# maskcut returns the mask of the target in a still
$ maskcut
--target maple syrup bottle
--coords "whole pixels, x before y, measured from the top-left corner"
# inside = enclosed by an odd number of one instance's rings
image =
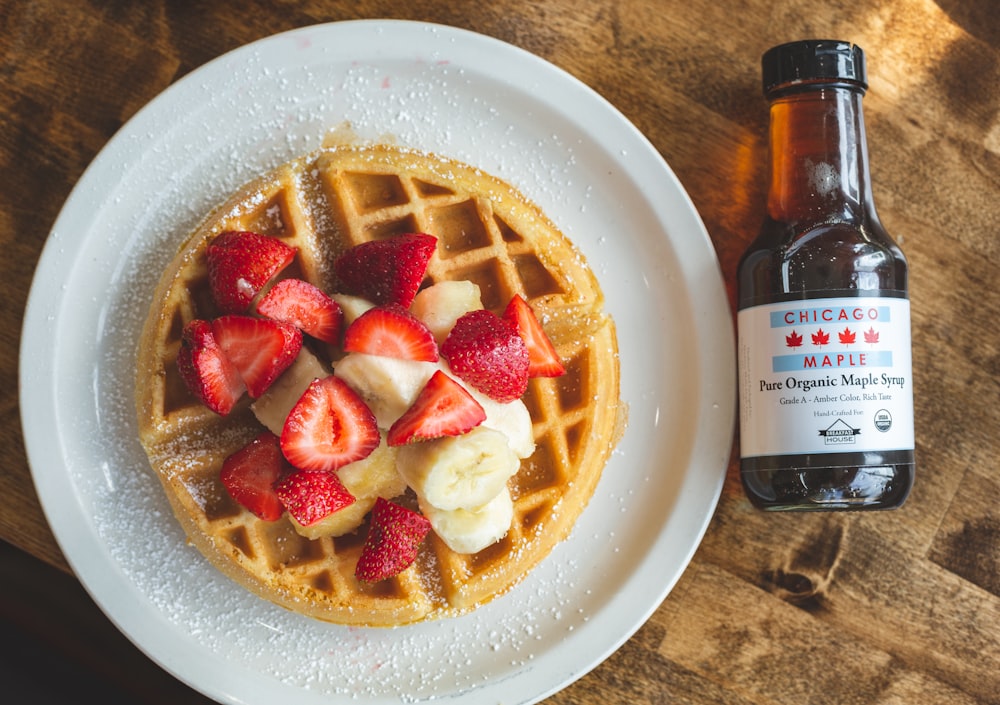
[[[873,206],[862,105],[867,86],[864,54],[858,46],[834,40],[806,40],[773,47],[762,56],[763,87],[770,106],[769,146],[770,164],[766,217],[759,233],[741,259],[738,269],[738,346],[742,485],[754,506],[767,510],[825,510],[886,509],[901,506],[911,489],[915,470],[907,261],[883,227]]]

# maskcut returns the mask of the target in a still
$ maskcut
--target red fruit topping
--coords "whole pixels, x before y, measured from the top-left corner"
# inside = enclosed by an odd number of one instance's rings
[[[514,400],[523,395],[527,387],[529,358],[526,344],[519,334],[516,325],[485,309],[479,309],[465,314],[459,318],[442,345],[441,352],[447,359],[453,372],[460,378],[497,402],[506,403]]]
[[[482,423],[487,418],[484,409],[459,383],[439,370],[434,373],[408,410],[393,423],[387,434],[387,445],[394,446],[445,436],[455,436],[463,434]]]
[[[529,359],[528,374],[529,378],[540,377],[553,377],[560,376],[566,372],[551,341],[545,332],[535,314],[525,299],[516,293],[504,311],[503,318],[512,322],[516,325],[519,333],[527,345]]]
[[[425,324],[398,304],[388,304],[370,309],[353,321],[346,331],[344,341],[344,350],[348,352],[358,352],[410,360],[433,362],[438,361],[438,348],[432,333]]]
[[[220,348],[238,371],[251,398],[258,398],[294,361],[302,347],[302,333],[296,327],[273,320],[237,315],[226,315],[215,319],[211,325],[216,340]]]
[[[257,312],[261,315],[296,326],[305,333],[321,341],[333,344],[338,342],[343,320],[343,313],[339,305],[318,287],[303,280],[291,278],[279,281],[262,297],[257,306]]]
[[[356,566],[355,576],[363,582],[376,582],[397,575],[411,565],[416,558],[419,547],[431,527],[429,520],[418,513],[382,498],[378,498],[372,511],[370,528],[360,557]]]
[[[375,417],[361,398],[341,379],[331,375],[311,383],[287,416],[281,435],[281,447],[286,458],[297,468],[330,471],[366,457],[379,445],[380,437]]]
[[[428,234],[412,233],[360,244],[346,251],[335,260],[334,268],[342,287],[342,293],[361,297],[378,305],[396,303],[405,308],[409,307],[424,277],[428,263],[435,251],[437,239]]]
[[[220,234],[209,243],[206,250],[210,287],[216,303],[223,313],[243,313],[247,311],[252,301],[268,282],[292,261],[298,250],[276,238],[251,232],[227,231]]]
[[[275,492],[284,507],[295,520],[303,526],[308,526],[321,520],[329,515],[354,503],[356,499],[346,488],[335,473],[321,470],[296,470],[280,481],[275,487]]]
[[[225,459],[220,474],[221,482],[235,501],[261,519],[267,521],[274,521],[280,518],[284,512],[284,507],[274,488],[275,484],[293,470],[281,453],[278,437],[266,430],[245,446]]]
[[[189,391],[215,413],[224,416],[229,414],[246,389],[238,371],[220,347],[213,333],[213,325],[207,321],[196,319],[189,322],[183,329],[181,343],[177,358],[177,366],[181,377]]]

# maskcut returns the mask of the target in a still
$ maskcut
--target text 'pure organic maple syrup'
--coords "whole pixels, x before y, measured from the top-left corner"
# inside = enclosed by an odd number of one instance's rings
[[[864,55],[859,47],[843,41],[809,40],[775,46],[762,56],[764,92],[770,104],[770,170],[766,218],[756,239],[743,255],[738,268],[738,312],[741,460],[741,479],[753,505],[766,510],[886,509],[900,506],[911,489],[915,466],[907,260],[877,218],[872,198],[862,104],[867,85]]]

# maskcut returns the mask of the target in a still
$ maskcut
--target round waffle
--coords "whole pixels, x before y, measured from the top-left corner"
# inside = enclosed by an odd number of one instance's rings
[[[158,284],[138,347],[136,403],[140,440],[190,541],[220,570],[255,593],[296,612],[335,623],[392,626],[465,612],[511,589],[564,538],[588,502],[624,425],[624,408],[620,402],[617,344],[613,321],[603,310],[603,293],[581,254],[535,206],[509,185],[468,165],[425,153],[382,145],[333,147],[309,154],[253,181],[213,211],[181,247]],[[514,504],[514,519],[506,538],[474,555],[455,554],[431,531],[413,565],[394,578],[369,585],[353,576],[368,524],[348,535],[310,540],[298,534],[286,518],[273,522],[261,521],[230,498],[218,478],[223,460],[263,430],[246,398],[224,419],[212,412],[188,392],[177,371],[176,358],[184,325],[192,319],[219,315],[209,288],[205,249],[211,239],[225,230],[247,230],[278,237],[299,251],[284,275],[307,279],[330,293],[338,291],[332,261],[347,248],[369,240],[409,232],[426,232],[438,238],[437,250],[428,265],[425,284],[448,280],[470,280],[479,286],[484,307],[499,313],[514,294],[524,296],[541,320],[567,371],[560,377],[531,379],[524,400],[531,415],[536,448],[508,484]]]

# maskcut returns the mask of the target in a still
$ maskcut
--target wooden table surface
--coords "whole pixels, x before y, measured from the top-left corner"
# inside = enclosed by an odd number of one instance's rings
[[[136,111],[178,78],[225,52],[275,32],[318,22],[381,17],[430,21],[471,29],[529,50],[573,74],[619,107],[665,157],[692,198],[716,248],[732,301],[735,264],[763,216],[767,108],[760,94],[759,56],[780,41],[819,36],[857,41],[869,54],[870,88],[865,104],[875,196],[883,222],[900,242],[911,263],[911,284],[918,476],[908,503],[898,511],[867,514],[771,515],[752,510],[740,487],[736,463],[731,461],[720,503],[702,544],[678,584],[648,622],[608,660],[547,703],[688,703],[693,704],[1000,703],[1000,249],[1000,23],[994,0],[739,0],[654,0],[441,2],[288,2],[253,0],[200,3],[1,0],[0,5],[0,215],[2,319],[0,431],[5,462],[0,478],[0,537],[44,563],[69,570],[40,508],[25,455],[18,411],[18,340],[32,274],[50,228],[74,184],[101,148]]]

